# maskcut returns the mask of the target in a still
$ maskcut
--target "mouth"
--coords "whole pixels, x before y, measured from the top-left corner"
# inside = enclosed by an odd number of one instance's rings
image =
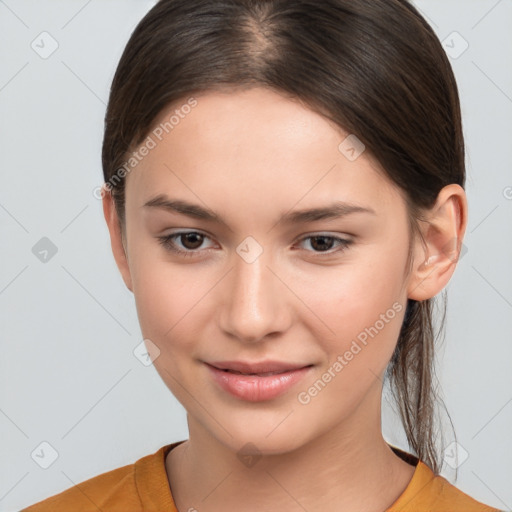
[[[255,376],[264,377],[268,376],[284,374],[292,372],[297,370],[276,371],[270,372],[248,373],[246,373],[234,370],[226,369],[219,369],[222,371],[228,373],[241,375],[248,376]],[[308,367],[310,366],[305,366]]]
[[[234,370],[226,369],[221,369],[221,371],[235,374],[251,376],[258,376],[262,377],[286,373],[291,372],[296,370],[277,371],[271,372],[249,373],[246,373]]]
[[[287,364],[285,368],[282,363],[265,363],[260,365],[261,370],[257,370],[254,366],[244,371],[239,368],[245,364],[240,362],[235,365],[232,361],[229,366],[238,366],[238,368],[220,368],[213,364],[205,363],[213,380],[222,390],[239,399],[252,402],[259,402],[271,400],[280,396],[292,388],[310,373],[313,364],[300,366]],[[273,365],[273,369],[268,368]],[[281,367],[276,369],[276,365]]]
[[[267,376],[287,373],[288,372],[300,370],[300,369],[313,366],[312,364],[291,363],[279,361],[268,360],[264,361],[258,362],[234,361],[224,361],[205,363],[221,371],[237,374],[246,375]]]

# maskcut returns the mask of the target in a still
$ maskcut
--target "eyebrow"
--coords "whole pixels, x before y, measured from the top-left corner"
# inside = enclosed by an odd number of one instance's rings
[[[313,222],[321,220],[334,219],[341,218],[350,214],[357,213],[368,213],[376,216],[376,212],[371,208],[349,203],[336,201],[328,205],[321,207],[290,211],[282,214],[278,222],[290,224]],[[228,225],[218,214],[207,208],[183,200],[173,199],[161,194],[146,202],[142,207],[162,209],[174,213],[179,213],[196,219],[209,221]]]

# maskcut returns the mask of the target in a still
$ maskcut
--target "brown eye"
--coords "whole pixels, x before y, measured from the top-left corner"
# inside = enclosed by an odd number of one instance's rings
[[[324,252],[326,257],[327,256],[344,251],[354,242],[352,241],[343,239],[339,237],[321,234],[303,237],[302,242],[308,241],[313,251],[308,251],[322,256]],[[330,250],[337,245],[338,249]]]
[[[311,245],[315,250],[324,251],[331,249],[333,245],[333,237],[323,236],[313,236],[315,237],[311,237]]]
[[[202,233],[191,231],[184,232],[186,231],[158,237],[159,243],[167,250],[183,256],[188,256],[192,257],[206,252],[200,249],[206,239],[210,238]],[[205,249],[207,253],[209,248]]]
[[[183,233],[178,235],[178,237],[185,248],[191,250],[197,249],[203,244],[204,236],[200,234],[195,232],[189,233]]]

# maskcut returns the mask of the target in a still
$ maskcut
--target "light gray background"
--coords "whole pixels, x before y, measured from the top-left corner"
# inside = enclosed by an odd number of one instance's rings
[[[0,315],[1,337],[0,378],[0,511],[14,511],[106,471],[128,464],[170,442],[188,438],[184,410],[164,385],[153,367],[143,365],[132,352],[142,340],[132,294],[124,285],[114,261],[100,203],[92,191],[102,183],[100,155],[105,107],[115,68],[131,31],[155,1],[131,0],[0,0],[0,140],[2,150],[0,192]],[[469,222],[465,243],[467,249],[448,287],[448,318],[445,344],[439,353],[439,376],[460,445],[469,455],[459,467],[457,486],[477,499],[505,510],[512,508],[512,369],[512,228],[512,0],[423,0],[416,3],[453,54],[461,52],[464,42],[454,31],[470,44],[467,50],[451,60],[460,87],[467,151]],[[404,438],[388,408],[382,421],[386,439],[405,448]],[[42,263],[31,250],[45,236],[57,246],[57,253]],[[59,44],[56,52],[44,59],[31,47],[32,41],[49,51],[51,42],[44,30]],[[58,451],[58,458],[47,470],[40,467],[51,454],[44,441]],[[454,472],[447,463],[442,473],[453,482]],[[453,440],[448,429],[445,446]]]

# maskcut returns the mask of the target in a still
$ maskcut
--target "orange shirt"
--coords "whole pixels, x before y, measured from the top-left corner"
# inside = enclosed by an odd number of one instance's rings
[[[165,457],[171,449],[185,441],[180,441],[164,446],[154,453],[146,456],[129,465],[118,468],[89,479],[58,494],[26,508],[21,512],[96,512],[100,510],[104,512],[177,512],[170,489],[165,466]],[[475,500],[452,485],[443,476],[435,476],[429,467],[412,455],[390,445],[394,452],[402,458],[416,467],[412,478],[402,495],[384,512],[499,512],[498,510]]]

